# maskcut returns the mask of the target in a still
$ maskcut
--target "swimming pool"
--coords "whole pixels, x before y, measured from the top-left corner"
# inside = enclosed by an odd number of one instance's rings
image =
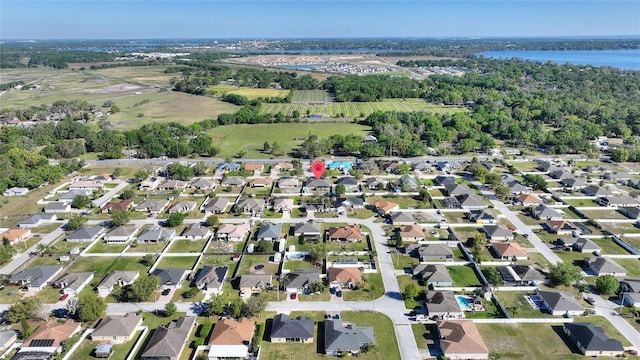
[[[471,297],[462,295],[456,295],[455,297],[458,303],[464,312],[465,311],[472,311],[473,309],[473,300]]]
[[[290,253],[292,254],[288,254],[287,257],[290,260],[302,260],[305,258],[305,254],[301,253]]]

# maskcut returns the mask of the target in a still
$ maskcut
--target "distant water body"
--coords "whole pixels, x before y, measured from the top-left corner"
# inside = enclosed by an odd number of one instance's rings
[[[564,51],[535,51],[531,50],[523,51],[489,51],[478,54],[490,58],[500,58],[505,59],[518,58],[527,60],[545,62],[549,61],[560,64],[568,63],[579,65],[606,66],[614,67],[622,69],[627,69],[640,70],[640,49],[628,49],[624,50],[596,50]]]

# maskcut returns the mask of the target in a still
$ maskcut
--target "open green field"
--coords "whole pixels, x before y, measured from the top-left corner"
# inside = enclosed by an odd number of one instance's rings
[[[347,135],[352,134],[363,136],[367,135],[370,129],[369,127],[351,123],[280,123],[278,124],[241,124],[220,126],[213,129],[207,133],[213,137],[223,137],[223,140],[214,140],[212,145],[220,148],[220,157],[232,156],[236,154],[238,150],[247,150],[247,158],[263,158],[271,156],[262,152],[264,141],[277,142],[286,154],[300,144],[310,135],[316,135],[320,138],[325,138],[337,134]]]
[[[212,95],[219,96],[226,94],[231,94],[240,95],[245,97],[249,99],[254,99],[260,97],[281,97],[283,98],[287,96],[290,90],[285,90],[270,88],[256,88],[240,87],[232,85],[220,84],[219,85],[209,86],[207,89],[207,93]]]
[[[183,269],[187,270],[188,269],[192,269],[197,259],[197,256],[163,256],[158,265],[157,268],[172,268]]]
[[[387,99],[381,102],[351,102],[329,103],[322,104],[318,103],[308,105],[300,103],[282,104],[263,104],[259,113],[266,114],[274,114],[281,113],[285,115],[291,115],[295,109],[302,115],[309,113],[309,114],[322,115],[328,117],[348,117],[346,118],[358,117],[362,115],[367,116],[376,111],[390,111],[405,112],[422,111],[436,113],[453,113],[466,110],[459,107],[443,106],[428,103],[421,99]]]

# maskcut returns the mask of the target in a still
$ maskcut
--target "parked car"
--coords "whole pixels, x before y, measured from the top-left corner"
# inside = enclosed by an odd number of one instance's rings
[[[292,300],[296,300],[297,298],[297,293],[293,292],[295,293],[291,293],[290,297]]]
[[[596,314],[596,310],[594,309],[587,309],[584,311],[588,314],[594,315]]]
[[[638,351],[637,351],[633,349],[628,349],[630,350],[625,350],[625,353],[631,355],[638,355]]]
[[[336,294],[337,297],[342,297],[342,291],[337,291]]]
[[[334,294],[336,293],[336,289],[335,287],[331,287],[330,290],[330,294]]]
[[[171,291],[170,289],[165,289],[161,292],[162,296],[164,296],[168,295]]]
[[[595,299],[590,296],[586,298],[585,301],[590,304],[593,305],[595,303]]]
[[[60,301],[65,301],[69,296],[69,294],[65,294],[60,297]]]

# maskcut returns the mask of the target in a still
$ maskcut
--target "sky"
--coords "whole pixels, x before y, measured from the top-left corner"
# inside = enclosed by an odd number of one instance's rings
[[[61,0],[32,1],[28,0],[0,0],[0,40],[15,39],[113,39],[190,38],[224,39],[231,38],[314,38],[393,37],[523,37],[640,35],[640,0],[616,1],[575,0],[567,1],[519,0],[486,1],[482,0],[417,1],[381,0],[346,0],[340,1],[306,0],[273,1],[225,0],[104,0],[100,1],[82,0],[71,1]]]

